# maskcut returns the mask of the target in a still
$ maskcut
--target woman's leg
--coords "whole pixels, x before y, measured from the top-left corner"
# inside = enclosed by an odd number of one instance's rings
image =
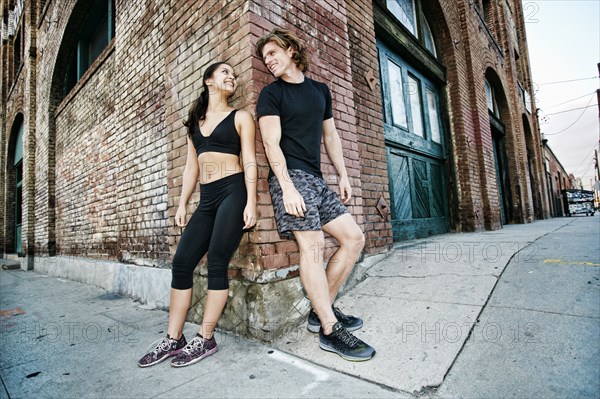
[[[208,252],[208,292],[202,324],[199,332],[204,338],[209,339],[213,336],[215,328],[226,304],[229,290],[228,277],[228,268],[230,259],[238,246],[243,234],[243,212],[246,202],[245,186],[237,190],[233,190],[221,203],[218,208]]]
[[[194,214],[184,229],[173,260],[173,277],[171,287],[168,333],[171,338],[178,340],[181,336],[187,313],[191,304],[193,279],[193,272],[199,262],[208,250],[215,217],[215,215],[209,212],[203,211],[199,207]]]
[[[229,289],[225,289],[223,290],[208,290],[203,319],[199,332],[201,336],[207,339],[211,339],[213,337],[216,326],[226,304],[228,297]]]
[[[192,289],[180,290],[171,288],[170,293],[170,306],[169,311],[168,336],[176,340],[179,340],[182,334],[183,328],[187,314],[191,304],[192,293]]]

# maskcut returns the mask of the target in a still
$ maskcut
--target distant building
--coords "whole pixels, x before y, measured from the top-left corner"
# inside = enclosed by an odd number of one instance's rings
[[[5,255],[21,253],[24,266],[100,286],[164,307],[167,303],[171,259],[181,232],[173,218],[180,193],[187,143],[182,122],[199,89],[203,70],[212,61],[227,60],[237,72],[240,84],[234,105],[252,111],[259,90],[273,79],[252,50],[257,38],[277,25],[292,28],[305,40],[312,56],[309,76],[328,83],[333,93],[335,119],[343,142],[346,163],[355,192],[349,208],[366,234],[365,257],[389,251],[394,242],[448,232],[492,230],[511,223],[526,223],[558,214],[554,190],[565,185],[563,169],[558,183],[548,178],[533,97],[523,9],[520,1],[462,0],[375,0],[286,2],[272,0],[172,1],[78,0],[2,1],[1,97],[0,118],[1,133],[0,226],[0,245]],[[267,164],[262,145],[258,145],[260,170],[259,195],[260,219],[256,229],[246,235],[231,265],[233,298],[221,326],[264,339],[280,334],[285,324],[302,318],[296,306],[303,297],[298,280],[298,250],[294,241],[281,241],[276,231],[266,182]],[[326,179],[335,187],[333,167],[324,153]],[[337,244],[330,239],[325,250],[329,257]],[[198,299],[205,284],[199,267]],[[190,212],[199,198],[196,192]]]
[[[545,160],[544,165],[547,182],[547,193],[548,199],[551,205],[551,215],[555,217],[565,216],[565,208],[564,199],[561,191],[572,188],[581,189],[582,187],[576,186],[574,177],[571,173],[569,175],[544,139],[544,152]]]

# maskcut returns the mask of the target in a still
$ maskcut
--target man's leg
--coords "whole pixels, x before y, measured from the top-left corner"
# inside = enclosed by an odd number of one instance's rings
[[[322,229],[337,240],[339,244],[339,248],[330,259],[327,266],[326,271],[330,303],[333,304],[340,288],[346,280],[353,268],[355,263],[364,247],[365,240],[362,232],[352,216],[347,213],[340,216],[323,226]]]
[[[323,265],[324,236],[322,231],[294,231],[293,233],[298,243],[300,251],[300,275],[301,281],[315,312],[320,319],[324,334],[328,335],[332,332],[332,328],[337,320],[332,310],[327,277]]]

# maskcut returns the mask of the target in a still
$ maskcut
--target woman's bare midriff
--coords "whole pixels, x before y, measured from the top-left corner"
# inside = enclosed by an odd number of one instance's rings
[[[243,170],[240,164],[240,159],[237,155],[214,152],[205,152],[198,157],[199,173],[199,178],[200,184],[205,184],[213,182],[228,176],[242,172]]]

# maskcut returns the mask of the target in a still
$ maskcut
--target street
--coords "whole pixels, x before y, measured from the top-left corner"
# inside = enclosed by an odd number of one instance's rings
[[[595,216],[552,219],[524,225],[511,225],[497,231],[441,235],[397,244],[392,254],[370,267],[363,281],[348,291],[336,304],[364,318],[365,326],[355,334],[377,348],[377,355],[370,362],[352,363],[318,349],[318,339],[302,325],[275,342],[264,344],[221,332],[216,335],[220,352],[196,365],[179,370],[165,362],[144,370],[135,365],[149,345],[166,333],[167,313],[92,286],[47,276],[34,271],[8,270],[0,271],[0,341],[2,349],[0,357],[0,398],[129,397],[236,397],[509,398],[600,398],[600,213]],[[188,323],[184,331],[191,338],[198,326]]]

